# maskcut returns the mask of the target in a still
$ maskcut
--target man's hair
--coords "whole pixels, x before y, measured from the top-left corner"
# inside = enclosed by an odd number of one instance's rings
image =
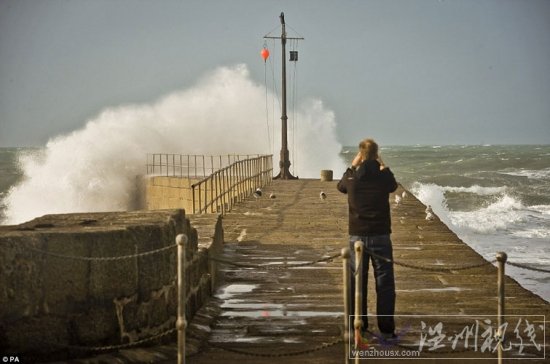
[[[359,143],[359,148],[363,159],[368,160],[376,160],[378,157],[378,144],[372,139],[368,138],[363,140]]]

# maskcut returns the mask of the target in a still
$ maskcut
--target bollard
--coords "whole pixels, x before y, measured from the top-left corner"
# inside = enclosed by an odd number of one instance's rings
[[[354,343],[357,349],[360,340],[361,330],[363,322],[362,321],[362,292],[361,287],[362,279],[361,270],[363,251],[363,242],[359,240],[354,243],[355,255],[356,258],[355,263],[355,303],[354,332],[355,336],[354,339]],[[356,350],[355,363],[358,364],[360,359],[359,356],[359,350]]]
[[[505,311],[505,289],[504,285],[505,279],[505,265],[507,258],[507,254],[504,252],[498,252],[496,256],[498,267],[498,276],[497,280],[498,290],[498,316],[497,320],[498,324],[498,328],[497,333],[499,342],[498,345],[498,363],[501,364],[503,363],[503,354],[502,341],[503,339],[501,330],[504,321]]]
[[[185,251],[185,246],[188,240],[187,235],[180,234],[176,237],[178,261],[177,269],[178,293],[178,303],[176,327],[178,335],[178,357],[177,364],[184,364],[185,360],[185,333],[187,324],[185,316],[185,266],[186,262]]]
[[[344,313],[344,332],[345,360],[346,364],[349,360],[349,341],[350,337],[349,332],[349,312],[350,278],[350,268],[349,264],[350,254],[350,248],[344,248],[341,250],[341,254],[343,262],[343,291]]]
[[[320,175],[320,180],[328,182],[333,181],[333,171],[331,170],[321,170]]]

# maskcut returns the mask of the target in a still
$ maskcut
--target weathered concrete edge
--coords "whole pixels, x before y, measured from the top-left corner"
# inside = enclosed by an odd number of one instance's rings
[[[208,298],[213,290],[212,269],[208,261],[208,253],[217,249],[223,244],[223,232],[220,216],[209,216],[210,222],[206,225],[203,217],[199,223],[194,222],[192,227],[183,210],[173,211],[166,211],[74,214],[56,215],[49,215],[18,226],[5,226],[0,229],[0,240],[45,239],[42,235],[47,235],[46,251],[55,244],[56,237],[70,236],[67,242],[61,242],[70,247],[69,241],[76,240],[75,237],[118,234],[124,234],[125,230],[135,231],[134,238],[139,239],[139,235],[147,235],[148,228],[155,230],[162,230],[161,225],[169,230],[161,246],[174,244],[175,235],[186,232],[189,236],[188,259],[186,270],[187,290],[186,314],[189,321]],[[132,310],[136,314],[143,310],[143,306],[149,308],[163,306],[168,315],[163,317],[160,324],[155,326],[159,329],[149,332],[133,331],[134,335],[126,331],[126,341],[132,342],[143,338],[142,333],[152,335],[172,327],[175,318],[175,280],[171,272],[172,284],[148,291],[141,289],[138,295],[130,289],[125,295],[113,297],[113,301],[121,315],[113,315],[113,326],[121,330],[117,335],[121,341],[124,337],[122,320],[130,319],[124,311],[125,307],[133,302],[139,306]],[[24,347],[11,345],[9,339],[3,338],[1,348],[11,348],[13,352],[38,351],[42,354],[53,347],[39,344],[52,336],[66,340],[67,344],[74,345],[70,340],[72,335],[68,333],[56,334],[45,335],[43,330],[24,330],[20,334]],[[17,317],[0,309],[0,324],[5,327],[14,326],[17,331]],[[153,259],[148,273],[164,272],[163,264],[159,264]],[[124,224],[121,220],[133,218],[141,214],[141,220],[130,224]],[[124,255],[115,248],[111,253],[91,254],[95,256],[107,254],[111,256]],[[49,312],[36,312],[30,316],[36,322],[36,313],[40,316],[48,316]],[[5,293],[10,290],[6,279],[1,290]],[[72,252],[75,256],[91,252],[87,250]],[[83,346],[89,346],[81,338],[76,344]],[[10,259],[6,255],[7,249],[2,249],[1,257]],[[16,306],[5,302],[1,306],[5,308]],[[146,251],[159,248],[150,246],[139,251]],[[91,338],[90,345],[97,344],[98,339]],[[113,276],[107,273],[104,279],[112,280]],[[146,314],[159,320],[159,314]],[[66,254],[72,255],[70,250],[60,249]],[[90,317],[89,323],[97,323],[96,319]],[[117,344],[116,338],[111,338],[110,343]],[[67,220],[64,225],[58,223],[63,220]],[[44,248],[43,244],[38,241],[39,247]],[[110,221],[105,226],[101,226],[105,221]],[[196,230],[201,231],[200,239]],[[116,306],[116,302],[124,304]],[[169,263],[175,262],[175,257]],[[31,242],[34,246],[38,242]],[[206,229],[212,230],[209,234]],[[209,237],[204,237],[203,232]]]

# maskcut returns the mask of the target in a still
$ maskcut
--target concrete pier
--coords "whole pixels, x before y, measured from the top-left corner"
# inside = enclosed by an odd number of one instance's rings
[[[341,334],[343,319],[341,258],[330,262],[305,267],[277,270],[260,270],[221,265],[226,280],[206,309],[220,313],[211,323],[211,332],[200,353],[189,358],[189,363],[276,363],[344,363],[344,344],[331,345]],[[421,337],[418,315],[438,316],[430,319],[443,322],[448,333],[458,330],[467,323],[471,326],[475,319],[496,321],[497,307],[497,270],[492,264],[485,264],[478,268],[445,272],[432,271],[428,269],[477,265],[485,263],[484,259],[464,243],[438,219],[425,220],[424,205],[408,192],[398,205],[391,196],[394,261],[429,268],[421,270],[395,265],[397,297],[396,315],[397,331],[402,343],[417,344]],[[336,182],[321,182],[317,180],[276,181],[264,190],[264,195],[275,194],[276,198],[244,203],[223,219],[226,243],[224,257],[243,264],[299,264],[338,253],[348,240],[346,196],[336,190]],[[506,278],[506,315],[550,315],[550,304],[518,285],[514,280]],[[462,362],[464,358],[480,358],[480,363],[497,356],[493,353],[463,352],[457,349],[452,353],[433,355],[423,354],[422,358],[457,358],[441,362]],[[368,314],[375,314],[375,294],[371,267],[369,281]],[[371,347],[390,348],[379,343],[377,336],[370,336]],[[455,316],[446,315],[476,315],[468,320],[457,320]],[[369,328],[376,334],[376,320],[371,318]],[[327,194],[326,201],[319,198],[321,190]],[[313,352],[294,356],[290,354],[309,350]],[[543,324],[541,316],[533,318],[537,324]],[[539,342],[544,341],[539,330]],[[545,362],[535,359],[528,362]],[[401,187],[396,193],[403,194]],[[511,327],[507,333],[513,335]]]
[[[213,297],[195,315],[188,328],[187,363],[344,363],[344,343],[340,342],[343,323],[342,278],[342,262],[340,258],[309,265],[305,263],[338,254],[348,241],[346,196],[336,191],[336,182],[322,182],[318,180],[297,180],[293,181],[274,181],[264,189],[262,199],[252,198],[236,206],[222,221],[225,244],[217,257],[229,263],[218,263],[218,285]],[[395,264],[397,298],[396,315],[398,344],[414,349],[423,336],[426,342],[420,360],[378,360],[379,363],[396,362],[460,363],[469,357],[468,363],[485,362],[496,359],[496,352],[453,350],[430,354],[428,348],[438,334],[448,334],[440,343],[450,349],[452,333],[459,334],[466,324],[471,328],[477,318],[479,347],[488,338],[481,335],[497,321],[497,270],[463,242],[438,219],[426,220],[423,205],[409,193],[398,205],[391,196],[394,257],[395,262],[426,268],[421,270]],[[524,353],[531,363],[547,362],[534,344],[550,341],[550,331],[542,316],[550,319],[550,304],[522,287],[512,279],[506,277],[506,315],[516,317],[505,332],[518,342],[520,336],[525,346]],[[165,343],[164,345],[130,350],[72,361],[76,363],[116,362],[121,363],[175,363],[176,344]],[[373,333],[366,336],[370,348],[381,350],[396,348],[377,338],[376,318],[371,318],[369,328]],[[376,305],[372,272],[370,268],[368,306],[368,314],[374,314]],[[461,270],[457,268],[480,264],[477,268]],[[425,331],[419,330],[422,319],[427,327]],[[328,196],[324,201],[319,196],[321,190]],[[445,327],[435,327],[439,320]],[[525,326],[525,318],[533,327]],[[261,269],[251,267],[263,264]],[[268,198],[272,192],[276,198]],[[396,193],[403,194],[401,187]]]

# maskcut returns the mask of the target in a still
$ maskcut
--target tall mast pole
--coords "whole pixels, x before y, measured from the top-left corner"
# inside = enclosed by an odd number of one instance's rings
[[[287,134],[287,122],[288,118],[287,116],[286,93],[286,41],[287,39],[285,26],[284,13],[281,11],[280,18],[282,29],[281,38],[282,50],[282,114],[281,118],[282,124],[282,137],[279,166],[280,170],[279,174],[274,179],[281,179],[285,180],[290,179],[298,179],[290,173],[289,168],[291,164],[289,158]]]
[[[295,179],[299,178],[292,175],[289,170],[290,165],[287,136],[287,123],[288,117],[287,117],[286,82],[286,39],[301,40],[305,39],[301,37],[287,37],[285,25],[284,14],[282,11],[280,17],[282,28],[281,37],[275,37],[267,35],[263,38],[272,39],[281,39],[282,49],[282,108],[281,112],[282,130],[282,138],[279,164],[280,170],[279,174],[273,179],[281,179],[285,180]]]

